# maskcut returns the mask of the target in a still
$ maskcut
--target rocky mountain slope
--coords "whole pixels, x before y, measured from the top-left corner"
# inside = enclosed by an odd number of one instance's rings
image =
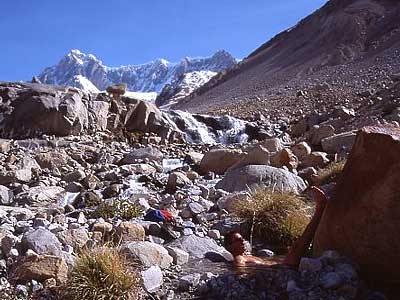
[[[226,74],[216,77],[175,107],[197,112],[214,111],[218,113],[229,111],[239,114],[246,112],[265,110],[266,114],[275,115],[299,116],[314,109],[323,110],[338,104],[348,104],[358,109],[362,93],[386,86],[391,81],[390,77],[400,72],[400,2],[387,0],[331,0],[326,5],[291,28],[279,34],[256,50]]]
[[[188,75],[194,72],[200,76],[203,80],[197,81],[183,82],[184,86],[178,90],[182,91],[186,89],[190,92],[208,80],[219,72],[230,68],[236,64],[236,60],[227,52],[222,50],[215,53],[213,56],[204,58],[183,58],[179,63],[171,63],[164,59],[160,59],[141,65],[130,65],[118,67],[109,67],[104,64],[92,54],[85,54],[78,50],[72,50],[56,65],[45,69],[38,77],[41,82],[48,84],[53,84],[77,87],[84,90],[92,92],[99,90],[105,90],[109,85],[117,83],[127,83],[128,90],[136,92],[153,92],[160,93],[167,84],[174,83],[175,85]]]

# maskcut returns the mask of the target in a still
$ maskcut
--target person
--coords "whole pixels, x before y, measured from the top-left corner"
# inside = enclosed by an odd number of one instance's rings
[[[308,190],[311,197],[316,203],[316,207],[315,212],[312,218],[302,234],[291,246],[282,263],[280,263],[275,260],[264,259],[250,255],[246,255],[246,247],[245,240],[239,232],[231,232],[226,235],[224,243],[226,249],[234,256],[233,264],[235,268],[250,267],[265,267],[263,266],[271,267],[277,265],[285,266],[294,268],[298,267],[300,260],[305,254],[309,246],[312,241],[326,205],[327,198],[324,192],[318,188],[313,186]]]

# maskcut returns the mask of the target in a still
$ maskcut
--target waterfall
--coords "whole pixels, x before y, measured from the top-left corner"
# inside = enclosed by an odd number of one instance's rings
[[[169,119],[173,121],[179,129],[185,134],[187,142],[192,143],[217,144],[218,143],[228,144],[233,143],[242,143],[247,141],[248,136],[245,132],[246,126],[246,122],[242,120],[234,118],[230,116],[225,116],[217,117],[205,115],[193,115],[187,112],[172,110],[168,110],[163,112],[167,117]]]

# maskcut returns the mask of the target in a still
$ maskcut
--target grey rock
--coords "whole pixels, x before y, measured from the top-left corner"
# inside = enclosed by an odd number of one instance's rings
[[[69,182],[79,182],[84,179],[85,179],[86,175],[84,171],[85,170],[78,169],[66,174],[63,178],[64,181]]]
[[[242,168],[228,171],[223,179],[217,183],[216,188],[220,188],[228,192],[243,191],[254,185],[261,185],[276,189],[278,191],[284,191],[298,193],[302,192],[307,186],[301,178],[286,170],[264,165],[249,165]]]
[[[193,273],[195,274],[189,274],[184,276],[179,279],[179,283],[178,284],[180,289],[184,291],[189,291],[190,289],[195,287],[198,286],[199,282],[200,282],[201,274],[197,273]]]
[[[334,272],[330,272],[325,274],[320,278],[320,283],[323,288],[328,289],[333,289],[338,288],[342,283],[343,285],[343,279],[336,273]]]
[[[137,162],[137,160],[143,160],[147,159],[151,161],[154,161],[161,162],[163,158],[163,155],[161,151],[153,147],[145,147],[147,148],[142,148],[136,149],[124,155],[123,159],[119,163],[123,165],[129,164],[133,164]]]
[[[34,251],[38,254],[45,254],[59,256],[59,258],[62,254],[61,249],[62,249],[62,245],[54,234],[48,230],[43,228],[39,228],[34,230],[27,232],[23,235],[21,242],[21,246],[24,252],[30,249]]]
[[[162,271],[159,266],[155,265],[156,266],[152,266],[144,271],[141,272],[144,287],[146,291],[151,293],[156,291],[160,288],[163,283],[163,276]]]
[[[0,186],[0,203],[3,205],[9,205],[13,203],[13,200],[14,196],[12,190],[11,190],[5,186],[1,185]]]
[[[205,208],[200,204],[196,202],[192,202],[188,204],[189,208],[192,213],[196,215],[197,214],[199,214],[205,211]]]
[[[347,281],[354,280],[358,278],[358,275],[356,271],[352,265],[343,263],[339,263],[334,266],[335,272],[336,273],[342,277],[340,278],[342,278]]]
[[[225,260],[230,261],[233,259],[231,254],[224,248],[220,246],[212,239],[208,237],[199,237],[195,235],[189,235],[180,238],[168,244],[168,246],[179,248],[189,253],[190,256],[196,258],[204,258],[207,252],[214,252],[219,254],[225,258]]]
[[[158,265],[162,268],[166,268],[173,262],[173,258],[169,255],[167,250],[163,246],[153,243],[145,241],[137,241],[133,242],[126,243],[121,246],[121,250],[129,257],[134,259],[138,259],[144,266],[149,267],[154,265]]]
[[[189,253],[181,249],[175,247],[167,246],[166,247],[166,248],[168,252],[172,257],[173,259],[173,263],[178,265],[182,265],[187,263],[189,259]]]
[[[354,132],[345,132],[339,134],[328,137],[325,138],[321,140],[321,143],[323,151],[334,154],[335,153],[337,153],[341,151],[349,152],[354,143],[356,137],[356,133]]]
[[[323,265],[320,259],[316,258],[310,258],[302,257],[299,266],[299,271],[301,272],[303,271],[316,272],[320,271],[322,269]]]

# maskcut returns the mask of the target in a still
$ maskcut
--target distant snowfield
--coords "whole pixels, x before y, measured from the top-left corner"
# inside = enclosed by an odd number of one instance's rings
[[[144,101],[149,102],[154,102],[157,96],[157,93],[155,92],[136,92],[128,91],[122,96],[126,97]]]

